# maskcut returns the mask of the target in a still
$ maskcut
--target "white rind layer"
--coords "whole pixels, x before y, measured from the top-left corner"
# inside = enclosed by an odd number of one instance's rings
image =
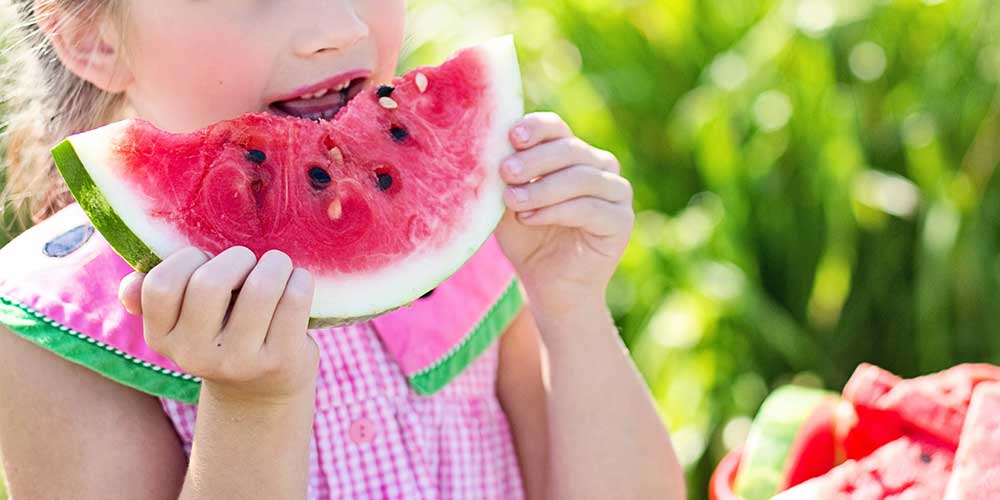
[[[456,224],[458,237],[438,248],[416,252],[389,267],[361,274],[326,276],[317,276],[311,317],[342,319],[369,317],[404,305],[420,297],[456,271],[473,255],[489,237],[504,214],[503,191],[505,185],[499,174],[499,162],[513,151],[508,139],[509,129],[523,116],[523,99],[519,66],[512,36],[503,36],[473,48],[485,65],[492,88],[493,111],[480,162],[488,168],[487,177],[478,192],[482,195],[466,208],[464,218]],[[152,204],[135,190],[125,186],[115,173],[114,138],[122,136],[127,120],[69,138],[78,156],[95,183],[122,220],[154,253],[162,258],[190,244],[186,238],[169,225],[147,216]]]

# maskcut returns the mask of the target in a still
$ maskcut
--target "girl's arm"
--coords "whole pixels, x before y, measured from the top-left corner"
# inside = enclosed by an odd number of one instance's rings
[[[673,499],[683,498],[683,477],[668,436],[646,388],[620,340],[605,301],[607,287],[629,241],[635,217],[632,205],[632,185],[620,175],[621,168],[616,156],[579,140],[557,114],[537,113],[526,116],[510,130],[510,141],[516,152],[501,163],[501,175],[509,186],[503,195],[508,210],[495,234],[520,278],[534,321],[518,321],[507,342],[519,344],[505,349],[508,358],[536,357],[539,343],[546,347],[539,366],[547,366],[547,374],[500,375],[503,380],[512,377],[522,386],[504,389],[504,398],[514,417],[518,445],[546,442],[548,471],[543,483],[546,499],[612,498]],[[527,427],[523,414],[539,413],[543,405],[548,428],[543,432]],[[545,388],[544,405],[532,396],[539,385]],[[523,450],[521,455],[537,461],[537,453]],[[540,480],[531,477],[529,487],[536,488]]]
[[[157,399],[113,381],[39,347],[0,327],[0,452],[11,499],[172,500],[179,498],[304,498],[305,472],[308,466],[308,440],[312,419],[312,399],[285,406],[256,407],[223,403],[202,390],[193,456],[190,466],[173,427]],[[300,484],[304,484],[302,495],[271,495],[275,485]]]
[[[569,317],[537,317],[538,328],[527,310],[515,321],[502,338],[498,384],[499,397],[510,422],[517,448],[528,500],[549,499],[625,498],[667,500],[685,498],[683,473],[647,389],[624,348],[606,308],[598,303],[579,309],[597,312]]]
[[[10,498],[18,499],[128,500],[132,499],[169,500],[177,498],[185,473],[187,459],[176,434],[157,399],[113,381],[37,346],[0,327],[0,450]]]
[[[122,302],[130,312],[142,313],[145,342],[188,372],[203,379],[189,469],[183,485],[181,499],[256,498],[300,500],[306,496],[308,481],[308,463],[319,358],[318,347],[306,333],[314,284],[306,271],[294,269],[288,255],[271,250],[258,259],[247,248],[233,247],[212,258],[191,247],[171,255],[145,275],[132,274],[123,281],[121,289]]]
[[[145,276],[132,275],[122,283],[122,300],[130,311],[143,313],[145,342],[203,380],[190,465],[174,431],[157,400],[62,359],[0,328],[0,452],[13,498],[135,499],[224,498],[304,499],[306,495],[318,350],[306,332],[313,283],[306,273],[293,270],[288,257],[269,251],[258,263],[250,250],[235,248],[210,259],[193,248],[170,256]],[[226,320],[233,290],[241,289]]]

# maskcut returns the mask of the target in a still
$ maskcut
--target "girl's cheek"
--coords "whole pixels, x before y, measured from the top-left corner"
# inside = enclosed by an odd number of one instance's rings
[[[376,77],[382,80],[391,79],[395,72],[403,42],[406,25],[406,0],[371,0],[357,3],[356,5],[361,15],[369,25],[378,51],[378,67]]]

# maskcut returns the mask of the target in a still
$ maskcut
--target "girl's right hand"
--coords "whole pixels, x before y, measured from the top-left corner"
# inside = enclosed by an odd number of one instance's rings
[[[143,315],[144,337],[149,347],[172,360],[185,371],[203,379],[203,390],[210,390],[213,397],[234,403],[273,404],[311,396],[318,371],[319,355],[317,345],[307,333],[314,283],[309,273],[303,269],[294,269],[288,256],[274,249],[264,254],[258,262],[253,252],[244,247],[233,247],[210,259],[199,249],[187,248],[168,257],[147,274],[134,273],[121,280],[120,299],[129,313]]]

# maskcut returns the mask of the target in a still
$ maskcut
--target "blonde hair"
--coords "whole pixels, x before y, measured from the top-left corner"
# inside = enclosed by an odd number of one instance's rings
[[[8,26],[7,36],[1,41],[7,48],[2,57],[3,67],[0,73],[0,87],[4,101],[0,105],[0,116],[7,114],[0,138],[5,158],[0,161],[0,171],[5,185],[0,199],[0,219],[7,219],[7,236],[11,236],[69,204],[72,199],[52,161],[49,151],[54,144],[70,135],[111,122],[124,107],[125,95],[109,93],[78,77],[61,63],[48,39],[39,27],[35,0],[0,0],[0,23]],[[56,21],[92,22],[102,15],[119,16],[121,0],[37,0],[40,12],[51,12],[53,7],[63,14]],[[57,24],[51,29],[56,32],[64,26]]]

